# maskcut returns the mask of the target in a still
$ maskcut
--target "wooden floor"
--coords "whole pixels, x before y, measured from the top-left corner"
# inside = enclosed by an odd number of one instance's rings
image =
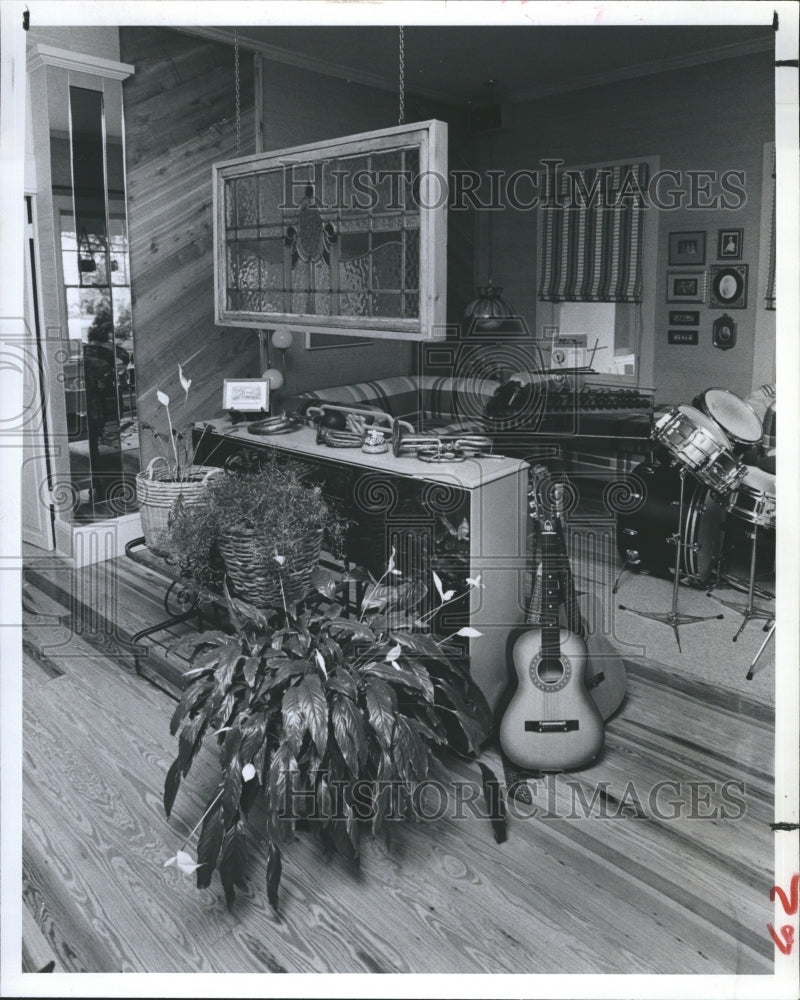
[[[264,860],[254,862],[247,886],[229,913],[217,877],[206,891],[165,862],[180,846],[214,784],[212,761],[203,756],[181,788],[171,820],[165,820],[160,791],[177,745],[167,729],[174,702],[169,690],[182,665],[163,656],[161,635],[136,674],[128,640],[133,632],[163,617],[161,577],[124,559],[76,572],[51,560],[31,559],[25,573],[23,875],[28,969],[54,959],[58,970],[68,972],[160,972],[651,973],[770,974],[774,949],[765,926],[772,919],[773,849],[773,710],[762,699],[666,670],[640,657],[628,663],[628,695],[621,711],[607,724],[605,753],[595,765],[577,774],[554,776],[533,786],[531,804],[509,802],[508,839],[497,845],[488,820],[468,800],[479,799],[480,775],[474,762],[449,760],[449,801],[445,818],[397,826],[391,847],[367,841],[359,870],[324,851],[306,830],[285,853],[280,916],[267,906]],[[482,758],[502,777],[501,761],[491,749]]]

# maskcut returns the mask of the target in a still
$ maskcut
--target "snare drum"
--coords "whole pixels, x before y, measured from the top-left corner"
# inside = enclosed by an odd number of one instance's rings
[[[725,433],[716,422],[694,407],[683,404],[669,409],[656,421],[653,432],[654,439],[663,445],[677,461],[693,472],[695,476],[716,492],[726,494],[745,476],[745,467],[733,453],[730,442]]]
[[[775,476],[755,466],[746,466],[746,475],[729,499],[727,510],[733,515],[759,527],[773,527],[776,522]]]
[[[720,388],[710,388],[696,396],[693,402],[693,406],[703,412],[715,422],[732,442],[743,449],[756,444],[762,436],[762,424],[754,409],[740,397],[728,390]]]

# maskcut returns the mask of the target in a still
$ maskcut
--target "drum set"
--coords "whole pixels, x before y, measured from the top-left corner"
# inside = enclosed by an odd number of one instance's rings
[[[656,419],[651,436],[659,461],[643,462],[632,474],[642,487],[633,498],[639,502],[634,511],[617,515],[617,548],[624,562],[613,591],[626,567],[645,568],[656,574],[673,575],[672,605],[669,612],[647,612],[619,605],[620,609],[671,625],[680,651],[679,626],[724,617],[687,615],[678,612],[678,588],[681,580],[709,591],[722,579],[747,593],[746,604],[714,599],[744,615],[733,642],[751,619],[773,619],[775,614],[754,604],[759,529],[774,530],[776,522],[775,475],[744,460],[755,455],[763,437],[762,423],[754,410],[740,397],[726,389],[710,388],[693,399],[692,404],[669,407]],[[723,575],[725,537],[737,522],[750,542],[749,576],[745,587],[735,578]],[[772,596],[759,590],[759,597]]]

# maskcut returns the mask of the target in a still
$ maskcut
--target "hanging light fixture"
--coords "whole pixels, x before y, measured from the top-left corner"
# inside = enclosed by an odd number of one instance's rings
[[[488,283],[477,287],[477,296],[466,306],[463,318],[464,326],[468,330],[479,324],[481,330],[489,330],[497,327],[501,319],[515,315],[513,308],[502,296],[503,288],[493,284],[492,231],[492,210],[490,208],[487,227]],[[488,138],[489,172],[492,168],[492,158],[493,148],[491,132]],[[485,82],[485,86],[491,88],[496,86],[497,80],[491,79]]]

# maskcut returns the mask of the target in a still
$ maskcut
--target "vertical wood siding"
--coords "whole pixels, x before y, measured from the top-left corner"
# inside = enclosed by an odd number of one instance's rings
[[[125,82],[126,155],[137,392],[141,420],[165,427],[163,409],[156,404],[155,389],[161,389],[179,404],[183,397],[177,374],[178,362],[192,382],[186,415],[188,421],[220,412],[223,377],[256,377],[260,369],[257,334],[253,331],[219,327],[214,324],[213,274],[212,163],[236,156],[234,53],[230,47],[158,28],[120,28],[120,58],[136,67],[136,73]],[[252,152],[253,120],[253,60],[245,55],[240,59],[242,154]],[[141,432],[143,467],[157,451],[150,434]],[[174,409],[182,416],[182,404]]]

